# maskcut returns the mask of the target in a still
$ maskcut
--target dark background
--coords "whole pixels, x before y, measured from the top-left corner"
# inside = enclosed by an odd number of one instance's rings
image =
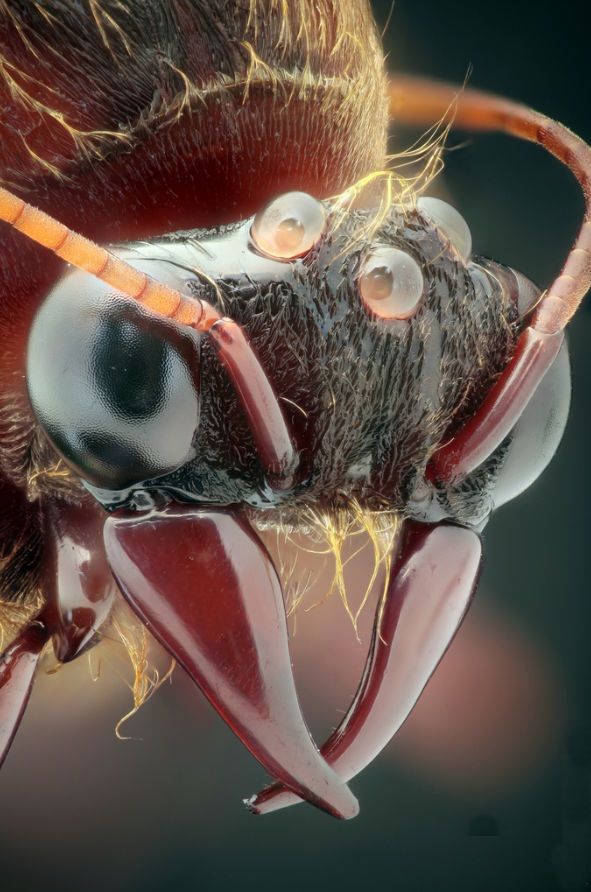
[[[591,730],[588,464],[591,406],[591,304],[586,304],[569,328],[574,392],[570,423],[556,459],[536,486],[493,518],[486,533],[487,561],[476,605],[420,705],[395,743],[352,785],[363,806],[359,819],[342,825],[304,806],[260,820],[250,817],[239,804],[263,779],[255,763],[179,677],[140,712],[127,731],[144,741],[115,742],[112,725],[127,708],[125,687],[105,670],[97,685],[75,666],[39,682],[17,743],[0,778],[0,886],[1,890],[139,890],[318,889],[424,890],[578,892],[591,887]],[[485,5],[458,0],[398,0],[385,38],[390,67],[461,82],[470,69],[470,83],[528,102],[590,139],[588,36],[582,5],[554,4],[547,9],[526,0]],[[543,285],[555,275],[576,232],[583,204],[571,177],[539,149],[496,136],[479,138],[448,154],[444,188],[471,225],[476,250],[518,268]],[[338,717],[330,693],[332,683],[352,692],[329,642],[334,626],[303,622],[296,636],[304,703],[322,734]],[[373,3],[377,18],[384,25],[390,3]],[[316,636],[307,650],[303,638]]]

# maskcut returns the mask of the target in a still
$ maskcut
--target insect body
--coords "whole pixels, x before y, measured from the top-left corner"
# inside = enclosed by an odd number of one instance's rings
[[[260,135],[254,141],[273,176],[268,195],[246,173],[254,154],[240,131],[231,192],[236,210],[233,223],[186,229],[189,208],[181,196],[179,217],[161,207],[126,225],[135,239],[105,250],[30,205],[12,189],[0,188],[0,218],[77,268],[43,288],[27,326],[25,379],[27,401],[22,411],[13,392],[11,429],[1,429],[4,455],[10,456],[10,438],[25,440],[38,465],[26,478],[30,505],[22,500],[23,483],[5,457],[3,468],[20,538],[6,528],[21,562],[3,575],[3,586],[40,585],[44,603],[4,653],[0,673],[0,743],[5,754],[24,710],[38,656],[51,638],[59,660],[71,660],[93,644],[120,594],[185,670],[277,782],[249,802],[253,812],[268,811],[303,798],[342,818],[354,816],[358,804],[345,784],[377,754],[405,719],[467,612],[481,559],[480,533],[493,508],[515,496],[538,475],[556,450],[566,419],[570,381],[562,331],[591,281],[589,223],[585,226],[560,278],[543,296],[520,274],[471,254],[469,230],[457,212],[435,199],[388,196],[386,205],[355,207],[350,195],[327,198],[373,168],[383,152],[380,66],[354,56],[329,76],[352,15],[374,40],[366,4],[344,4],[341,13],[323,7],[321,59],[311,55],[293,16],[271,4],[267,26],[252,3],[244,26],[279,68],[275,79],[263,74],[259,54],[225,32],[222,4],[208,8],[210,25],[226,54],[214,60],[203,50],[203,66],[218,64],[216,88],[224,97],[239,87],[250,127],[257,110],[266,136],[269,112],[287,143],[284,155],[267,160]],[[318,753],[301,716],[290,667],[281,584],[252,523],[293,522],[307,505],[337,511],[353,502],[367,512],[392,511],[405,518],[358,693],[340,726]],[[586,189],[590,150],[567,130],[517,105],[466,91],[457,100],[456,124],[477,129],[503,128],[541,143],[570,165]],[[333,115],[354,133],[366,119],[368,98],[373,98],[376,139],[346,155],[349,183],[332,183],[323,164],[299,167],[293,160],[302,148],[301,117]],[[390,86],[390,106],[401,120],[430,123],[444,113],[456,95],[451,88],[403,79]],[[212,114],[216,140],[233,136],[203,71],[194,90]],[[186,119],[193,97],[185,80],[185,103],[162,135],[184,147]],[[278,61],[278,31],[294,38],[296,74]],[[354,113],[342,95],[361,78],[365,104]],[[211,174],[211,150],[210,144],[196,149],[196,162]],[[48,472],[58,461],[67,471],[56,485]],[[142,142],[134,132],[132,153],[142,158]],[[228,212],[227,198],[218,202],[219,224]],[[307,65],[326,66],[310,83]],[[207,185],[208,213],[213,218],[214,190]],[[104,183],[90,196],[102,201]],[[178,225],[162,226],[168,212]]]

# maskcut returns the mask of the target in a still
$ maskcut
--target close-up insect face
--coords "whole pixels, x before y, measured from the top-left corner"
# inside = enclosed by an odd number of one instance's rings
[[[195,777],[211,840],[227,819],[226,794],[239,759],[255,757],[268,780],[252,795],[252,760],[244,762],[242,828],[235,841],[257,834],[276,843],[286,825],[305,840],[328,814],[326,837],[342,851],[345,832],[361,853],[366,827],[390,849],[383,819],[415,769],[391,782],[384,767],[395,751],[433,782],[419,823],[432,819],[444,785],[470,802],[469,835],[499,835],[492,811],[506,772],[519,792],[566,734],[566,700],[551,657],[518,631],[511,613],[537,594],[527,581],[518,598],[505,574],[505,606],[482,574],[484,544],[505,530],[495,512],[538,484],[569,429],[571,366],[565,335],[591,284],[591,147],[566,126],[523,103],[472,87],[469,69],[442,68],[457,85],[401,72],[386,57],[392,10],[367,0],[286,2],[275,0],[39,0],[4,0],[0,5],[0,762],[15,827],[25,798],[9,771],[27,756],[33,778],[39,755],[30,738],[44,706],[62,732],[75,711],[80,734],[90,716],[90,696],[70,697],[68,684],[103,683],[105,673],[125,674],[133,699],[116,728],[144,723],[160,752],[136,785],[138,829],[153,786],[154,807],[172,816],[162,866],[193,816],[189,777]],[[552,269],[529,214],[514,211],[492,228],[488,206],[463,192],[457,170],[475,149],[466,132],[484,141],[495,133],[535,145],[573,177],[584,199],[584,217]],[[85,760],[84,783],[119,772],[117,757],[92,756],[62,736],[56,751]],[[188,739],[207,739],[212,721],[238,748],[192,757]],[[535,569],[525,556],[541,516],[519,526],[513,576]],[[146,872],[155,855],[144,850],[120,888],[162,888]],[[72,794],[59,796],[92,823],[112,810],[105,782],[96,816]],[[410,866],[408,890],[428,888],[429,858]],[[534,264],[501,235],[505,229],[530,247],[539,238]],[[198,724],[170,745],[178,711]],[[41,801],[54,801],[63,779],[50,772]],[[507,729],[522,738],[479,758]],[[448,887],[478,888],[473,880],[449,871]],[[520,67],[504,92],[519,97]],[[490,160],[470,182],[489,183]],[[583,877],[586,866],[576,855],[570,876]],[[421,795],[415,787],[406,797],[407,814]],[[177,772],[164,799],[155,788]],[[121,703],[107,680],[105,703]],[[191,860],[183,843],[179,878]],[[476,808],[479,795],[490,795],[491,808]],[[493,557],[493,574],[512,564]],[[485,731],[467,732],[486,713]],[[235,887],[228,865],[221,888]],[[374,773],[380,790],[363,794]],[[204,719],[195,699],[214,707]]]
[[[35,415],[65,463],[110,506],[135,498],[133,490],[171,492],[202,503],[229,505],[240,502],[262,510],[308,503],[331,508],[348,497],[367,507],[404,510],[410,488],[424,476],[427,461],[444,432],[468,416],[504,365],[529,307],[519,306],[510,271],[471,258],[468,226],[450,206],[436,199],[419,199],[417,206],[360,211],[320,202],[301,192],[280,196],[252,219],[213,230],[185,231],[115,249],[117,255],[154,279],[208,301],[243,327],[281,397],[299,457],[297,472],[285,491],[269,489],[235,395],[214,354],[198,337],[165,321],[155,321],[132,301],[114,297],[109,287],[83,273],[73,272],[55,285],[38,312],[29,336],[27,386]]]

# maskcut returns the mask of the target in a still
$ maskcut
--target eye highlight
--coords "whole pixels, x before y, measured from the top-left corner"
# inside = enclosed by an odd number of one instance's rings
[[[374,314],[383,319],[406,319],[412,316],[418,307],[424,292],[424,279],[418,264],[407,252],[385,245],[376,247],[364,262],[358,282],[360,295],[366,307]]]
[[[325,210],[321,203],[307,193],[301,192],[289,192],[274,200],[262,211],[257,214],[251,227],[251,237],[254,244],[261,253],[275,259],[290,260],[304,255],[313,247],[324,231],[326,222]]]
[[[425,196],[418,199],[417,206],[422,214],[430,219],[433,224],[442,232],[464,262],[469,260],[472,250],[472,239],[471,232],[467,223],[461,214],[450,204],[434,197]]]

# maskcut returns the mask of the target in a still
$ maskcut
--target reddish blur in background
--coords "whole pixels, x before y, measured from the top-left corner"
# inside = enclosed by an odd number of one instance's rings
[[[257,765],[179,672],[123,729],[136,740],[116,741],[113,725],[129,708],[130,695],[118,673],[126,665],[100,660],[100,679],[94,682],[83,660],[39,681],[21,731],[0,778],[0,890],[93,891],[240,890],[359,889],[578,892],[591,884],[591,729],[589,633],[591,629],[589,549],[590,519],[587,461],[591,431],[591,307],[588,302],[569,329],[575,394],[569,426],[556,460],[533,489],[495,515],[486,532],[486,566],[474,608],[407,725],[374,765],[351,784],[362,805],[361,817],[343,825],[303,805],[262,819],[249,816],[240,803],[266,780]],[[463,0],[398,0],[385,38],[390,67],[461,82],[469,71],[471,84],[518,98],[565,122],[591,140],[588,97],[587,46],[582,4],[554,6],[548,15],[526,0],[496,3],[487,9]],[[469,141],[452,135],[443,188],[471,224],[476,251],[516,267],[543,285],[556,273],[576,231],[583,204],[570,176],[540,150],[496,136]],[[364,658],[370,609],[365,612],[358,642],[337,596],[311,611],[304,608],[323,596],[332,572],[318,557],[309,559],[318,582],[298,613],[293,653],[304,708],[317,739],[323,739],[351,700]],[[355,560],[349,578],[360,585],[368,571],[369,551]],[[373,3],[379,22],[386,23],[390,3]]]

